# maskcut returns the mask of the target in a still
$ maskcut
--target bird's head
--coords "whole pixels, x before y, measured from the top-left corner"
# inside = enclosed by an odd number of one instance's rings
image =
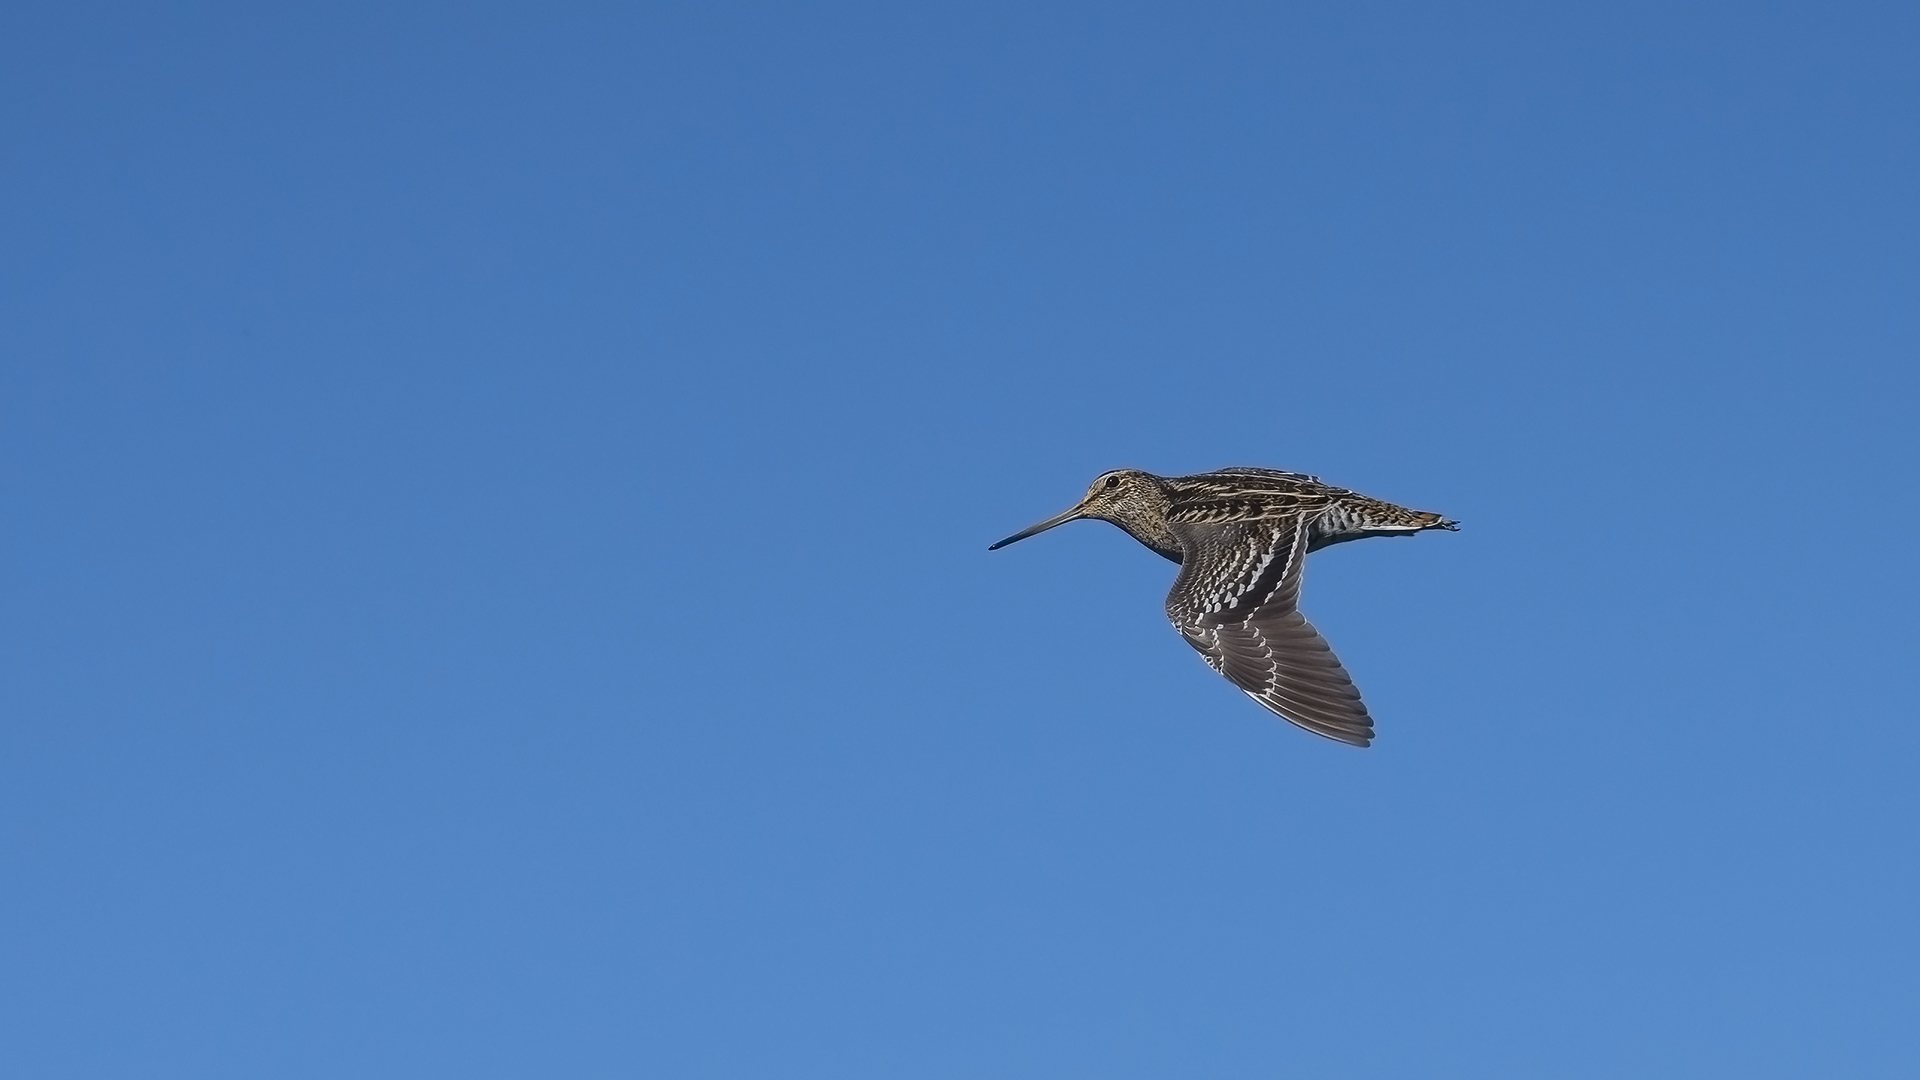
[[[1163,533],[1169,500],[1158,478],[1140,470],[1121,469],[1104,473],[1094,481],[1085,497],[1073,507],[1062,513],[990,546],[989,550],[998,549],[1070,521],[1088,518],[1102,520],[1118,525],[1138,537],[1146,533]]]

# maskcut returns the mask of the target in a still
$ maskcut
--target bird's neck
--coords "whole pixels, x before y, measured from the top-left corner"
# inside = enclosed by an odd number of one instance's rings
[[[1177,539],[1163,519],[1155,520],[1113,520],[1112,522],[1145,546],[1175,563],[1182,563],[1182,550]]]

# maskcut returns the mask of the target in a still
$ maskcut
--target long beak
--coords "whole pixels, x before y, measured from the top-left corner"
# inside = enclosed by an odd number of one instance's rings
[[[1035,535],[1067,522],[1085,517],[1084,503],[991,545],[988,550],[995,550]]]

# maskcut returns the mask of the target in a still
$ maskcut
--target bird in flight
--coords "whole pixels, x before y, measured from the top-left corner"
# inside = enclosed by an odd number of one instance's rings
[[[1332,544],[1378,536],[1405,536],[1431,529],[1457,530],[1458,524],[1434,513],[1411,510],[1319,482],[1317,477],[1271,469],[1236,467],[1191,476],[1163,477],[1133,469],[1113,470],[1098,477],[1078,505],[990,546],[993,551],[1075,519],[1097,519],[1115,524],[1150,549],[1182,566],[1166,602],[1167,614],[1179,633],[1214,669],[1267,709],[1310,732],[1361,747],[1371,744],[1374,724],[1352,681],[1323,638],[1299,612],[1297,604],[1305,555]]]

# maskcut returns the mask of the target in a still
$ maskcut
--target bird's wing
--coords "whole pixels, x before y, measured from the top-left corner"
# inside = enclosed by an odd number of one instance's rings
[[[1373,739],[1373,724],[1355,686],[1325,641],[1296,609],[1309,535],[1304,515],[1286,519],[1173,526],[1183,546],[1182,570],[1167,600],[1168,616],[1182,635],[1214,668],[1267,709],[1316,734],[1364,747]]]

